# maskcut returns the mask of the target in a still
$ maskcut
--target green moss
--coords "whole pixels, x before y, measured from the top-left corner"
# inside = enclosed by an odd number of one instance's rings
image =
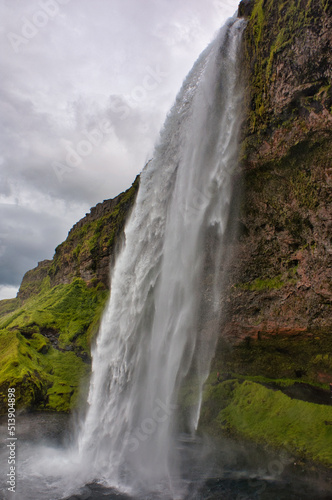
[[[264,12],[263,8],[264,0],[258,0],[256,2],[252,12],[251,18],[250,20],[253,25],[252,31],[253,33],[256,46],[258,46],[261,40],[263,27],[264,23]]]
[[[78,244],[74,250],[73,251],[73,255],[75,259],[78,259],[78,257],[80,253],[82,248],[82,244]]]
[[[257,383],[270,386],[268,387],[283,389],[292,386],[295,384],[301,384],[298,379],[289,379],[285,378],[279,379],[271,378],[260,376],[246,376],[236,375],[237,380],[241,381],[248,380]],[[326,385],[322,384],[313,384],[312,382],[311,386],[319,388],[326,389]]]
[[[46,370],[50,370],[51,374],[49,377],[51,385],[47,392],[45,400],[45,405],[46,409],[58,411],[68,411],[75,406],[79,395],[80,387],[87,389],[88,376],[90,372],[89,367],[78,357],[72,352],[61,352],[52,348],[49,353],[43,360],[44,365]]]
[[[318,186],[312,174],[310,174],[304,171],[296,171],[290,181],[290,185],[294,196],[298,202],[300,207],[311,209],[315,209],[319,203],[319,195]]]
[[[3,414],[6,410],[6,395],[8,387],[14,387],[16,391],[16,400],[17,408],[23,407],[37,409],[44,409],[56,411],[69,411],[75,406],[82,381],[86,380],[89,373],[89,366],[73,352],[62,352],[51,347],[48,341],[41,334],[33,334],[31,339],[27,340],[18,333],[2,330],[0,336],[0,345],[2,349],[0,377],[0,410]]]
[[[37,362],[37,353],[21,335],[15,332],[4,330],[0,330],[1,361],[0,380],[0,410],[3,414],[6,410],[7,391],[8,387],[14,387],[16,390],[16,402],[18,407],[23,406],[30,406],[31,401],[39,401],[42,396],[45,377]]]
[[[329,7],[331,8],[330,0],[320,0],[321,5],[324,11],[327,12]]]
[[[332,465],[332,426],[324,423],[332,421],[332,407],[291,399],[280,391],[274,391],[252,382],[246,381],[241,384],[237,383],[233,385],[231,401],[218,415],[215,419],[221,429],[228,429],[257,442],[267,443],[276,447],[286,447],[301,455],[327,465]]]
[[[17,407],[24,407],[62,411],[68,411],[74,406],[77,399],[80,382],[89,372],[90,366],[82,361],[82,356],[88,359],[90,350],[90,342],[98,327],[103,308],[109,293],[101,284],[88,288],[86,283],[80,279],[76,279],[70,284],[47,288],[41,293],[26,300],[23,307],[4,316],[0,321],[0,347],[1,351],[0,362],[0,392],[2,399],[0,411],[5,411],[5,394],[9,385],[17,388]],[[56,350],[52,345],[48,335],[56,344]]]
[[[29,343],[38,353],[46,354],[50,348],[50,344],[49,340],[39,333],[34,333]]]
[[[14,299],[9,299],[1,300],[0,303],[0,317],[12,312],[15,310],[21,305],[21,301],[16,298],[12,298]]]
[[[221,410],[225,408],[231,403],[234,389],[238,382],[235,380],[231,380],[220,383],[206,384],[203,396],[203,401],[200,416],[199,431],[208,430],[209,433],[216,434],[220,433],[220,428],[217,419]]]
[[[310,361],[310,365],[312,368],[316,368],[325,372],[331,373],[332,371],[332,354],[328,353],[320,354],[313,355]]]
[[[297,381],[288,379],[274,380],[258,377],[254,380],[232,374],[227,375],[230,379],[217,383],[215,374],[211,374],[205,386],[202,404],[199,426],[199,432],[208,432],[214,435],[229,433],[278,448],[285,448],[290,452],[303,458],[310,459],[328,466],[332,466],[332,410],[331,406],[321,405],[290,398],[277,388],[291,386]],[[265,387],[266,383],[275,388]]]
[[[293,335],[267,335],[263,326],[258,333],[258,338],[248,337],[236,346],[230,347],[221,339],[218,344],[212,367],[214,374],[218,371],[238,374],[245,377],[262,377],[261,380],[274,379],[281,385],[280,380],[295,380],[316,385],[321,383],[320,373],[326,378],[332,380],[332,368],[331,364],[332,340],[329,330],[316,332]]]
[[[4,329],[0,329],[0,365],[2,369],[6,369],[7,365],[13,363],[18,363],[18,350],[19,342],[17,337],[14,333]]]
[[[100,285],[94,288],[88,288],[86,283],[80,279],[75,279],[70,285],[59,285],[27,300],[24,304],[24,308],[6,316],[0,322],[0,327],[13,328],[19,329],[31,325],[37,325],[39,329],[44,328],[51,328],[59,332],[59,345],[64,348],[71,343],[74,337],[77,339],[76,346],[80,346],[86,351],[88,351],[91,338],[91,331],[90,326],[94,321],[96,316],[100,317],[100,313],[108,297],[108,291],[104,289]]]
[[[285,34],[285,28],[282,28],[273,44],[272,44],[266,68],[266,78],[267,80],[271,78],[272,69],[272,65],[275,55],[285,47],[290,41],[286,39]]]
[[[279,275],[271,279],[261,279],[257,278],[257,279],[250,283],[239,284],[238,287],[244,289],[250,290],[253,291],[258,291],[266,289],[270,290],[273,289],[279,289],[283,287],[284,286],[284,282],[281,275]]]
[[[248,90],[251,100],[251,105],[248,111],[249,116],[248,129],[251,134],[256,134],[253,141],[260,142],[262,136],[267,133],[272,127],[276,128],[280,122],[285,120],[284,116],[280,117],[276,116],[270,101],[271,95],[270,88],[276,77],[276,69],[275,64],[278,57],[285,59],[292,57],[292,47],[295,40],[302,36],[304,30],[308,27],[316,24],[317,17],[322,17],[327,10],[327,3],[322,0],[304,0],[300,6],[296,0],[279,1],[265,0],[256,0],[249,20],[245,35],[245,44],[246,58],[248,62],[249,84]],[[289,118],[293,121],[299,115],[298,108],[289,110],[292,116]]]

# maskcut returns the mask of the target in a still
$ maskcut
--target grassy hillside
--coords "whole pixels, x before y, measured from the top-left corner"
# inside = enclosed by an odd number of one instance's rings
[[[46,277],[41,293],[27,300],[13,311],[1,316],[0,323],[0,410],[3,414],[6,410],[6,397],[8,387],[15,387],[17,407],[63,411],[69,411],[76,404],[80,386],[85,387],[90,370],[90,350],[91,342],[97,330],[101,315],[109,293],[101,284],[88,288],[84,280],[78,279],[67,285],[59,285],[51,288]]]
[[[96,207],[72,228],[65,242],[58,246],[53,259],[40,262],[36,268],[29,271],[24,276],[17,298],[0,301],[0,413],[5,413],[7,409],[7,387],[16,387],[16,407],[36,410],[69,411],[77,405],[79,393],[84,401],[91,365],[90,351],[93,338],[97,332],[103,309],[109,295],[109,281],[110,267],[120,243],[124,226],[136,196],[139,181],[137,177],[132,187],[112,200],[107,200]]]
[[[260,383],[239,378],[235,378],[217,384],[211,382],[206,385],[201,416],[200,428],[217,434],[221,432],[243,437],[259,443],[267,444],[275,449],[284,448],[301,459],[318,462],[332,468],[332,406],[304,401],[289,397],[280,390],[268,388]],[[285,385],[290,385],[292,381],[284,382]]]

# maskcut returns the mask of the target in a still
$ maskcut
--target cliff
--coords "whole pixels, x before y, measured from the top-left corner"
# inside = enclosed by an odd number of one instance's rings
[[[88,214],[74,225],[69,232],[67,239],[56,248],[53,259],[40,262],[36,268],[27,272],[23,278],[17,297],[23,301],[35,294],[40,292],[41,286],[45,277],[49,277],[51,287],[61,284],[69,284],[76,278],[82,278],[89,286],[101,283],[109,289],[109,271],[114,259],[116,247],[120,242],[119,237],[123,229],[126,219],[135,199],[139,183],[138,175],[131,188],[113,199],[105,200],[92,208]]]
[[[117,247],[121,244],[124,225],[135,199],[139,182],[137,177],[130,189],[111,200],[106,200],[95,207],[69,231],[67,239],[57,247],[53,259],[39,262],[37,267],[25,274],[16,299],[0,301],[0,412],[6,412],[6,396],[8,387],[15,387],[17,407],[63,411],[69,411],[77,402],[80,387],[83,399],[90,370],[90,346],[99,324],[100,318],[108,296],[110,268],[114,259]]]
[[[201,427],[210,432],[227,432],[287,450],[300,457],[301,467],[309,459],[332,466],[332,437],[329,426],[332,416],[328,384],[332,382],[331,247],[331,207],[332,103],[331,2],[318,0],[242,0],[238,12],[248,20],[243,43],[247,74],[247,121],[243,132],[241,186],[236,178],[236,197],[241,199],[241,206],[234,210],[239,228],[239,235],[227,243],[232,257],[225,292],[222,300],[224,312],[220,338],[212,365],[212,373],[207,381],[201,415]],[[216,381],[215,372],[220,372],[220,382]]]
[[[240,215],[241,236],[234,246],[236,257],[232,262],[227,298],[229,305],[229,321],[226,326],[227,335],[235,340],[250,336],[254,338],[275,335],[323,335],[331,328],[332,318],[330,305],[331,293],[330,241],[331,227],[331,184],[332,92],[331,88],[332,56],[330,48],[331,38],[331,4],[320,0],[296,1],[257,0],[251,1],[240,4],[240,11],[250,13],[244,43],[248,77],[248,117],[242,149],[243,185],[243,197]],[[332,376],[331,365],[327,377]],[[326,381],[322,373],[321,382]]]
[[[242,201],[233,211],[239,231],[231,233],[227,245],[228,254],[232,256],[222,299],[223,320],[211,374],[207,382],[202,408],[201,427],[214,432],[230,432],[277,446],[288,444],[290,451],[332,465],[332,440],[325,423],[332,420],[327,383],[332,381],[331,294],[330,238],[331,230],[331,109],[332,103],[331,76],[331,3],[327,0],[242,0],[238,14],[247,18],[243,49],[248,82],[246,94],[247,114],[241,149],[241,174],[237,173],[235,199]],[[90,346],[108,294],[109,262],[113,259],[138,188],[138,178],[131,188],[114,199],[99,204],[71,229],[65,242],[57,247],[53,260],[40,262],[38,267],[25,275],[17,299],[0,302],[0,339],[1,355],[0,388],[2,400],[0,411],[5,411],[5,395],[9,385],[17,387],[18,405],[30,408],[69,411],[77,402],[79,383],[89,375]],[[192,404],[191,381],[182,396],[184,406]],[[310,425],[294,425],[294,420],[309,415]],[[270,432],[269,421],[280,431]],[[221,381],[216,383],[216,371],[221,373]]]
[[[330,240],[331,228],[331,193],[330,189],[332,121],[331,109],[332,101],[331,78],[332,74],[331,33],[331,4],[317,0],[297,2],[260,0],[253,2],[244,41],[249,80],[248,95],[248,120],[243,147],[244,194],[240,217],[242,233],[237,250],[237,260],[233,263],[230,314],[232,324],[227,327],[230,335],[240,336],[321,331],[331,326],[332,320],[329,300],[331,296]]]

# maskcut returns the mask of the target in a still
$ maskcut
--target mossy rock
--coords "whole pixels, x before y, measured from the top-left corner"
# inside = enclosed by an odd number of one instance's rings
[[[226,408],[222,408],[216,419],[221,429],[225,428],[247,438],[254,440],[255,442],[266,443],[276,448],[286,448],[296,454],[328,466],[332,467],[332,406],[323,405],[292,399],[281,392],[272,390],[251,381],[246,381],[241,384],[236,384],[234,387],[232,400]]]
[[[71,284],[45,287],[42,292],[26,300],[22,306],[2,317],[0,321],[0,395],[0,413],[6,413],[7,387],[15,387],[17,408],[41,409],[69,412],[77,403],[81,386],[86,389],[90,368],[90,347],[93,336],[96,334],[104,306],[108,297],[108,291],[98,284],[94,287],[90,287],[82,280],[76,279]]]

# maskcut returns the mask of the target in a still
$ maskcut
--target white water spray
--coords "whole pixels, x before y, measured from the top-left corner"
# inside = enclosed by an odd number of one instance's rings
[[[198,374],[200,382],[197,405],[186,421],[192,431],[197,425],[201,396],[201,387],[208,372],[216,338],[206,339],[206,345],[202,348],[199,325],[200,319],[205,238],[210,227],[221,239],[228,222],[231,197],[231,178],[237,159],[239,129],[241,123],[242,89],[240,80],[239,51],[244,22],[232,19],[220,32],[217,38],[202,54],[187,78],[167,119],[153,158],[142,172],[136,204],[125,230],[125,245],[117,259],[111,281],[111,296],[93,353],[93,367],[88,401],[89,407],[79,440],[79,452],[90,465],[91,477],[102,479],[111,485],[136,484],[152,487],[172,474],[171,465],[175,463],[173,437],[176,430],[176,410],[178,391],[185,376],[190,372]],[[219,300],[218,287],[214,286],[216,294],[211,303],[211,311],[217,315]],[[217,258],[215,266],[221,266]]]
[[[186,79],[164,126],[154,156],[142,172],[136,202],[125,229],[125,243],[116,260],[111,279],[111,295],[92,354],[93,361],[87,412],[76,443],[70,450],[57,451],[39,447],[32,462],[29,453],[21,468],[25,499],[43,498],[34,493],[37,480],[43,497],[60,498],[75,491],[80,485],[95,481],[130,492],[141,498],[184,498],[177,452],[177,434],[180,428],[193,435],[197,427],[202,399],[202,386],[208,374],[218,335],[223,270],[225,266],[224,239],[228,223],[232,193],[232,176],[237,165],[239,136],[242,119],[243,91],[240,62],[241,40],[245,22],[234,18],[228,21],[217,37],[201,55]],[[182,412],[179,390],[188,381],[197,389],[191,411]]]

